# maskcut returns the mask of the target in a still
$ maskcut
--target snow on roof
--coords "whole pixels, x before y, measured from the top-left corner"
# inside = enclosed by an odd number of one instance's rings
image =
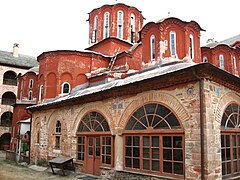
[[[161,67],[161,64],[157,64],[153,67],[150,67],[148,71],[148,69],[142,70],[142,72],[139,72],[127,77],[124,79],[119,79],[115,80],[102,84],[90,87],[83,89],[81,89],[73,93],[66,96],[55,99],[52,101],[47,102],[40,104],[34,105],[27,108],[28,109],[30,109],[36,107],[46,106],[62,102],[66,100],[74,99],[80,97],[85,96],[96,93],[111,89],[115,87],[119,87],[137,82],[138,82],[167,74],[191,67],[196,65],[196,63],[192,62],[187,62],[179,61],[175,63],[170,63],[170,65],[163,64],[165,65]]]

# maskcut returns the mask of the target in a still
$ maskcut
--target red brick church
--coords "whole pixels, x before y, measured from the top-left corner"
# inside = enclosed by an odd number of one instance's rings
[[[240,51],[239,46],[240,36],[220,42],[213,41],[204,47],[200,47],[200,33],[205,30],[195,21],[187,22],[174,17],[168,17],[155,22],[150,22],[143,25],[144,17],[139,9],[119,3],[112,5],[106,5],[92,10],[89,14],[89,47],[82,51],[62,50],[44,52],[38,56],[39,67],[33,68],[19,77],[18,95],[13,117],[15,123],[28,112],[31,122],[30,161],[35,164],[44,165],[51,159],[58,156],[66,156],[73,157],[78,171],[114,179],[128,178],[183,179],[224,179],[240,175],[240,71]]]

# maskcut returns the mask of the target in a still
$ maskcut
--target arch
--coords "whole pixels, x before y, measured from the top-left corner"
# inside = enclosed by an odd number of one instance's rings
[[[103,114],[109,125],[110,129],[110,130],[114,135],[115,120],[114,122],[111,114],[104,104],[101,102],[95,102],[97,103],[92,103],[85,105],[86,106],[80,108],[74,119],[75,119],[73,123],[71,128],[76,135],[78,128],[81,119],[83,119],[84,115],[88,113],[88,112],[95,111],[100,113]]]
[[[46,88],[46,98],[54,98],[56,96],[56,92],[57,86],[56,87],[57,83],[56,74],[54,73],[50,73],[48,74],[46,80],[47,78],[46,85],[47,83]]]
[[[215,111],[216,113],[215,117],[215,121],[219,123],[217,124],[220,125],[216,128],[220,128],[221,120],[223,115],[226,108],[229,104],[234,103],[240,104],[240,96],[234,93],[230,92],[229,92],[225,94],[220,98],[220,99]]]
[[[156,56],[156,44],[155,35],[151,35],[150,38],[150,51],[151,55],[150,59],[153,60],[155,60]]]
[[[109,12],[105,12],[104,15],[104,24],[103,29],[104,27],[103,32],[103,39],[110,37],[109,36],[109,32],[110,26],[109,28],[110,18],[110,13]]]
[[[124,28],[123,26],[124,22],[123,24],[124,18],[124,14],[122,10],[119,10],[117,13],[117,36],[119,39],[123,39],[123,30]]]
[[[135,14],[133,13],[131,13],[130,20],[130,29],[131,43],[135,43],[136,42],[136,38],[135,35],[136,37],[135,31],[136,33],[136,29],[135,26],[136,28],[135,21]]]
[[[95,16],[94,19],[93,29],[91,42],[94,43],[98,42],[97,41],[98,32],[97,34],[98,28],[98,16]]]
[[[61,93],[63,94],[70,93],[71,90],[70,85],[68,82],[64,82],[62,85]]]
[[[6,71],[3,76],[3,84],[8,85],[12,85],[17,86],[17,74],[13,71]]]
[[[12,121],[13,113],[9,111],[5,112],[1,115],[1,126],[7,127],[11,127],[12,125]]]
[[[139,108],[133,112],[127,124],[126,125],[125,130],[139,130],[156,129],[154,130],[161,129],[182,129],[181,124],[172,111],[168,108],[160,104],[156,103],[148,103],[143,105]]]
[[[110,131],[110,129],[107,121],[105,117],[100,113],[96,111],[91,111],[84,115],[80,122],[78,126],[78,132],[92,132],[90,133],[97,132],[106,132]]]
[[[144,104],[151,102],[155,102],[165,106],[173,111],[177,119],[181,120],[181,122],[184,128],[186,121],[190,119],[190,116],[186,109],[183,106],[175,97],[171,95],[166,92],[154,91],[150,91],[150,92],[139,94],[136,98],[136,99],[131,102],[125,110],[120,118],[119,123],[118,121],[117,126],[121,129],[123,129],[131,116],[133,111],[134,111],[140,107]]]
[[[5,150],[9,149],[10,142],[11,138],[11,134],[9,133],[5,133],[1,135],[0,140],[0,149],[3,150],[1,149]]]
[[[13,92],[7,91],[9,92],[5,92],[2,96],[2,104],[5,105],[12,105],[16,103],[16,96]]]

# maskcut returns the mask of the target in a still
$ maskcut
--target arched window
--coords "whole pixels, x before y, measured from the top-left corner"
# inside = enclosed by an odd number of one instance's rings
[[[150,42],[151,56],[151,60],[155,60],[155,36],[153,35],[152,34],[150,38]]]
[[[219,56],[219,64],[220,68],[224,70],[224,56],[225,55],[221,54]]]
[[[2,96],[2,104],[5,105],[12,105],[16,103],[16,95],[12,92],[5,92]]]
[[[237,71],[237,67],[236,58],[237,57],[233,56],[233,65],[234,73],[235,75]]]
[[[33,81],[34,83],[33,79],[30,79],[29,82],[29,89],[32,89],[33,87]]]
[[[131,116],[127,124],[123,133],[124,139],[124,168],[127,170],[134,171],[147,172],[152,174],[163,175],[169,174],[169,176],[182,178],[184,174],[184,138],[183,131],[179,122],[176,116],[171,110],[164,106],[160,104],[155,103],[151,103],[143,106],[136,110]]]
[[[118,27],[117,33],[117,37],[120,39],[124,38],[123,37],[123,12],[122,11],[118,11],[117,14],[117,22],[118,26],[117,29]]]
[[[32,100],[32,92],[31,89],[28,93],[28,100]]]
[[[176,32],[175,31],[171,31],[170,34],[170,50],[171,56],[176,56]]]
[[[39,100],[41,101],[43,97],[44,90],[43,85],[40,86],[39,95]]]
[[[108,12],[107,11],[104,15],[104,38],[108,38],[109,36],[109,23],[110,13]]]
[[[222,174],[224,178],[230,178],[228,177],[238,176],[240,173],[240,121],[240,106],[235,103],[231,103],[226,109],[222,117],[221,124],[221,147],[222,167]]]
[[[1,126],[7,127],[11,127],[12,125],[12,117],[13,113],[9,111],[8,112],[4,112],[1,116]]]
[[[94,19],[93,31],[92,36],[92,43],[96,43],[97,41],[97,36],[98,22],[98,16],[95,16]]]
[[[61,145],[61,141],[60,143],[61,137],[61,122],[59,120],[56,122],[55,131],[55,149],[60,149]]]
[[[136,40],[135,33],[136,30],[135,29],[135,15],[133,14],[131,14],[130,25],[130,29],[131,33],[130,31],[131,35],[131,41],[133,44]]]
[[[109,167],[113,164],[113,160],[112,153],[114,148],[113,145],[113,139],[111,134],[109,125],[104,116],[97,112],[93,111],[86,114],[82,119],[78,127],[77,136],[78,137],[77,160],[82,161],[83,161],[88,164],[92,164],[94,166],[90,168],[89,167],[89,172],[93,173],[94,174],[99,174],[100,172],[100,166],[104,165],[105,166],[109,166]],[[85,147],[89,147],[86,150],[85,152]]]
[[[205,55],[203,58],[203,62],[206,63],[208,62],[208,59]]]
[[[68,82],[64,82],[62,85],[62,94],[69,93],[70,93],[70,84]]]
[[[17,76],[15,72],[11,71],[8,71],[4,73],[3,78],[3,84],[8,85],[18,86],[17,85]]]
[[[194,57],[194,39],[192,34],[191,33],[189,40],[190,41],[189,50],[190,58],[193,59]]]

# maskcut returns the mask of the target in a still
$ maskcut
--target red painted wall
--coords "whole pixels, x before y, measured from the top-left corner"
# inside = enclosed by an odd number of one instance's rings
[[[94,20],[95,16],[98,16],[98,21],[97,38],[97,42],[101,42],[104,38],[104,34],[103,36],[104,30],[103,31],[104,23],[104,16],[105,12],[109,12],[110,14],[110,21],[109,26],[110,24],[109,36],[112,37],[117,37],[117,25],[118,27],[117,18],[117,12],[122,10],[123,14],[123,40],[126,40],[130,42],[131,38],[130,34],[130,30],[131,14],[135,14],[135,28],[136,42],[138,41],[139,37],[137,32],[142,28],[144,18],[139,10],[134,7],[128,6],[124,4],[118,3],[119,4],[109,5],[105,5],[99,8],[97,8],[93,10],[89,13],[89,42],[91,43],[92,36],[94,28]]]
[[[212,48],[204,47],[201,48],[201,52],[202,62],[205,55],[208,59],[208,62],[218,67],[220,67],[219,55],[222,54],[224,57],[224,70],[237,76],[239,76],[240,68],[240,50],[233,48],[223,44],[221,44],[217,46]],[[236,60],[236,69],[234,66],[234,56]]]
[[[47,52],[42,54],[37,58],[40,64],[39,75],[39,88],[42,84],[44,88],[43,99],[54,98],[60,94],[62,90],[62,84],[67,81],[70,85],[71,89],[81,84],[88,82],[87,78],[86,78],[85,74],[102,67],[108,67],[109,62],[109,58],[97,54],[91,53],[82,52],[74,51],[54,51],[52,52]]]
[[[26,104],[24,105],[20,104],[19,104],[14,106],[13,116],[12,123],[12,140],[10,146],[11,151],[16,149],[17,139],[18,132],[19,128],[19,124],[16,123],[20,120],[25,120],[31,117],[30,116],[26,111],[25,108],[30,105]]]

